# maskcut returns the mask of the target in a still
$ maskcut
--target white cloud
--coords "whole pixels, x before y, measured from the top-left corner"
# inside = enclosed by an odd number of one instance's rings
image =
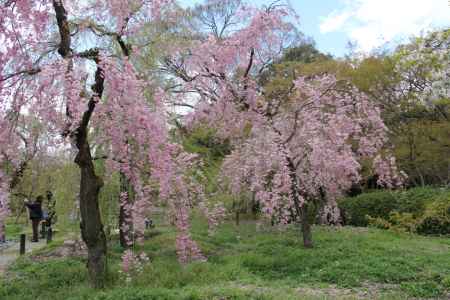
[[[360,50],[369,51],[382,45],[387,42],[418,34],[422,31],[434,27],[439,27],[450,26],[450,2],[447,0],[341,0],[343,8],[332,12],[327,16],[321,19],[320,30],[322,33],[339,32],[343,32],[348,35],[349,39],[357,42]]]
[[[333,11],[328,17],[324,19],[320,25],[320,30],[323,34],[324,33],[335,31],[340,29],[349,19],[352,15],[350,12],[344,11],[340,13],[336,12],[338,11]]]

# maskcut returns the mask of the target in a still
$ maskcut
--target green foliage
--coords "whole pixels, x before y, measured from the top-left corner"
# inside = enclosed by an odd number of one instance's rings
[[[398,205],[397,211],[401,213],[411,213],[415,216],[418,216],[422,214],[425,207],[428,203],[431,203],[441,196],[450,194],[450,190],[442,188],[424,187],[415,188],[403,191],[396,192]]]
[[[225,155],[229,154],[231,150],[231,147],[228,140],[223,141],[217,138],[213,129],[199,126],[184,135],[182,141],[184,149],[188,152],[197,154],[201,156],[207,168],[215,168],[219,164],[220,164]]]
[[[24,173],[23,177],[11,194],[10,201],[11,215],[6,228],[8,238],[17,238],[17,234],[21,231],[18,227],[22,228],[24,223],[28,218],[28,214],[23,202],[26,199],[33,200],[39,195],[45,195],[47,191],[51,191],[56,202],[56,211],[57,221],[55,227],[59,230],[72,230],[80,228],[78,220],[72,220],[71,216],[76,209],[76,196],[79,190],[79,171],[77,166],[73,163],[68,161],[63,157],[55,157],[51,158],[45,158],[38,161],[31,161]],[[47,209],[47,201],[45,200],[43,204],[43,210]],[[17,219],[19,224],[15,224]]]
[[[435,234],[450,235],[450,194],[442,196],[434,202],[429,204],[426,208],[424,214],[419,222],[417,226],[417,232],[421,234]]]
[[[397,198],[395,193],[390,191],[377,191],[366,193],[353,197],[343,199],[339,202],[339,206],[342,212],[344,218],[344,222],[346,225],[359,226],[368,226],[368,221],[367,216],[374,218],[381,218],[389,215],[390,212],[397,208]]]
[[[372,217],[369,215],[367,215],[366,218],[367,218],[368,226],[380,229],[384,229],[386,230],[391,228],[392,224],[388,221],[380,217]]]
[[[68,162],[57,166],[55,170],[51,172],[52,174],[52,185],[51,189],[56,200],[56,214],[58,217],[58,221],[56,224],[57,228],[62,229],[79,229],[79,223],[78,219],[74,220],[72,217],[77,214],[77,196],[79,192],[79,179],[80,177],[78,168],[75,164]],[[42,174],[41,176],[46,176]]]
[[[416,232],[417,222],[417,220],[412,213],[400,213],[396,211],[390,213],[389,217],[389,221],[392,225],[392,227],[401,231],[405,231],[411,233]]]
[[[450,60],[448,45],[449,29],[429,33],[425,36],[414,39],[409,43],[401,46],[393,53],[381,53],[362,58],[352,58],[345,61],[351,68],[342,68],[336,72],[338,78],[349,80],[383,108],[383,119],[390,130],[396,158],[400,168],[408,174],[408,185],[413,186],[419,186],[429,184],[441,185],[447,183],[449,179],[448,169],[450,162],[448,137],[450,132],[450,109],[446,73]],[[440,90],[445,84],[447,88]]]
[[[231,152],[231,146],[228,140],[221,140],[217,138],[214,129],[199,126],[188,132],[184,132],[182,141],[184,149],[188,152],[198,154],[202,160],[202,164],[197,175],[202,183],[204,184],[205,190],[209,198],[212,203],[223,203],[229,210],[245,212],[251,211],[254,207],[254,200],[249,193],[241,195],[241,197],[237,198],[223,191],[219,188],[218,177],[223,158]]]
[[[439,118],[439,113],[435,111],[431,112],[423,107],[410,108],[407,112],[398,115],[391,121],[397,124],[392,139],[393,143],[396,145],[395,152],[400,169],[404,170],[408,174],[410,184],[415,185],[431,184],[435,183],[438,184],[444,182],[448,176],[448,167],[450,164],[450,157],[448,154],[448,137],[450,130],[450,122]]]
[[[311,63],[331,59],[331,55],[326,55],[317,50],[314,43],[304,43],[304,44],[294,47],[287,49],[281,59],[281,62],[292,62]]]
[[[410,213],[415,217],[423,215],[426,203],[431,202],[442,194],[450,194],[448,190],[443,190],[429,187],[423,188],[415,188],[403,191],[399,191],[381,190],[364,193],[355,197],[345,198],[339,201],[339,206],[343,212],[345,220],[345,224],[356,226],[368,226],[367,216],[374,218],[380,217],[386,219],[390,216],[391,212],[404,213]]]
[[[6,228],[5,226],[6,232],[6,237],[9,239],[17,239],[20,233],[22,233],[23,226],[21,224],[17,224],[13,223],[15,221],[11,218],[10,218],[6,220]]]
[[[395,61],[389,57],[381,56],[369,56],[357,62],[351,62],[355,66],[343,69],[338,73],[338,77],[349,80],[359,89],[370,96],[375,97],[386,97],[385,93],[387,89],[398,83],[399,79],[397,74],[395,72]],[[391,99],[378,99],[378,101],[388,101]]]
[[[400,232],[407,232],[412,233],[416,232],[417,225],[418,223],[418,219],[414,218],[413,214],[409,213],[400,213],[396,211],[390,213],[388,217],[383,218],[379,217],[374,218],[368,215],[366,216],[368,221],[368,226],[386,230],[389,229]]]
[[[343,199],[338,203],[343,212],[346,225],[361,226],[365,226],[369,225],[381,229],[391,229],[408,232],[416,232],[422,234],[450,234],[450,191],[445,189],[440,189],[428,187],[426,188],[416,188],[404,191],[395,192],[391,191],[379,191],[363,194],[356,197]]]

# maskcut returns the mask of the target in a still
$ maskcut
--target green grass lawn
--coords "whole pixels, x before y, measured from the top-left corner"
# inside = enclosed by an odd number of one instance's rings
[[[20,224],[16,224],[12,222],[7,223],[7,224],[5,233],[7,238],[10,239],[17,240],[19,239],[19,235],[23,232],[24,228],[24,225]],[[31,228],[31,225],[30,226]]]
[[[359,297],[366,299],[403,299],[416,298],[447,299],[450,288],[450,239],[425,237],[364,228],[340,228],[314,227],[315,249],[304,249],[295,227],[282,231],[269,226],[258,230],[254,222],[248,221],[238,227],[230,223],[223,225],[214,236],[209,237],[204,223],[196,222],[193,226],[193,235],[208,258],[208,262],[180,266],[177,261],[174,242],[175,232],[171,227],[158,227],[149,233],[145,243],[141,248],[151,257],[151,263],[146,266],[143,273],[127,284],[118,273],[121,253],[120,247],[114,242],[110,247],[110,272],[109,285],[104,291],[94,291],[87,286],[85,264],[81,259],[55,259],[37,263],[29,258],[23,258],[11,267],[9,278],[0,283],[0,299],[16,300],[39,299],[125,299],[129,300],[146,299],[354,299]]]

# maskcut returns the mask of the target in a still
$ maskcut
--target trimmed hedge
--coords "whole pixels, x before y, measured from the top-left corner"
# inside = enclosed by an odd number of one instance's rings
[[[450,189],[426,187],[424,188],[417,188],[401,191],[379,190],[340,200],[338,204],[343,216],[344,225],[361,226],[373,225],[382,228],[389,228],[394,227],[423,234],[450,234]]]

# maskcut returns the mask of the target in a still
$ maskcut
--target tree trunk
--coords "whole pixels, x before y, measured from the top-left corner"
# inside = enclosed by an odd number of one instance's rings
[[[119,238],[121,247],[126,249],[131,247],[133,243],[131,233],[132,229],[130,210],[127,206],[131,205],[130,181],[123,173],[120,173],[120,194],[125,193],[128,195],[125,201],[122,201],[119,195],[119,208],[120,206],[119,215]]]
[[[235,225],[238,226],[240,225],[240,208],[241,210],[240,200],[234,200],[233,204],[233,208],[235,211]]]
[[[305,248],[311,248],[313,247],[312,236],[311,226],[310,221],[308,217],[308,212],[307,205],[308,204],[304,203],[300,210],[301,210],[301,228],[303,239],[303,243]]]
[[[291,190],[293,195],[293,199],[295,211],[297,215],[300,219],[303,238],[303,243],[305,248],[311,248],[313,247],[311,226],[310,221],[308,217],[308,208],[307,197],[304,196],[305,202],[300,204],[299,197],[301,192],[299,190],[297,184],[297,177],[294,163],[288,156],[287,159],[288,165],[290,172],[290,176],[292,181],[292,185]]]
[[[97,98],[93,95],[88,104],[88,110],[84,112],[80,125],[77,129],[75,135],[75,139],[78,152],[75,161],[79,167],[81,172],[80,193],[81,235],[88,249],[88,261],[87,265],[91,285],[96,288],[102,288],[105,284],[107,272],[107,247],[106,236],[102,224],[98,198],[100,190],[103,184],[102,180],[96,175],[91,153],[91,149],[88,140],[88,125],[95,108]],[[92,88],[99,98],[101,98],[104,81],[101,68],[98,66],[95,75],[95,83]]]
[[[107,248],[106,237],[103,228],[99,206],[98,198],[100,189],[103,184],[102,180],[96,176],[88,142],[84,140],[76,157],[75,161],[80,168],[81,173],[80,192],[80,205],[81,221],[80,225],[82,238],[86,245],[88,250],[88,260],[87,264],[90,282],[93,287],[98,288],[104,287],[106,279],[107,269],[107,256],[106,258]]]
[[[100,189],[103,184],[102,180],[96,175],[91,153],[91,149],[88,141],[89,123],[97,102],[102,98],[104,87],[104,79],[99,62],[98,49],[91,49],[91,55],[97,66],[95,74],[95,82],[92,88],[93,94],[88,103],[88,109],[84,112],[79,126],[75,131],[71,132],[69,125],[63,133],[64,137],[69,136],[74,139],[78,152],[75,159],[75,163],[79,166],[81,175],[80,188],[80,207],[81,221],[80,225],[82,238],[88,249],[88,260],[87,264],[90,282],[93,287],[98,288],[104,287],[106,279],[107,269],[107,249],[106,236],[102,224],[98,198]],[[71,35],[69,23],[63,1],[52,0],[60,36],[60,42],[58,46],[58,53],[65,59],[71,59]],[[67,117],[71,119],[70,111],[66,108]],[[69,63],[68,72],[72,67],[72,63]]]

